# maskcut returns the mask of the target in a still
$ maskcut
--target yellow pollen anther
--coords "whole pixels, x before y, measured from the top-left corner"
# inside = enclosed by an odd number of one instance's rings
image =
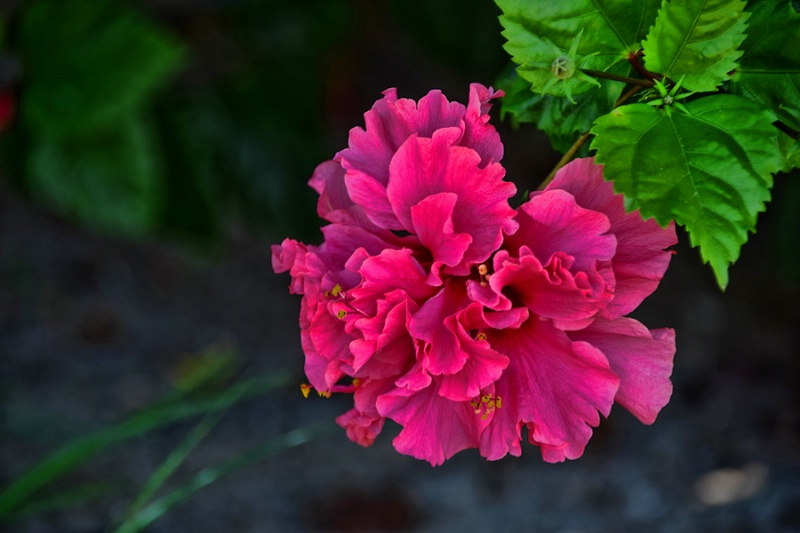
[[[337,284],[336,284],[331,291],[332,296],[337,297],[342,292],[342,288],[341,285]]]
[[[331,392],[327,391],[318,391],[318,394],[320,397],[329,398],[331,397]]]
[[[479,397],[477,397],[470,401],[470,404],[476,415],[481,415],[481,420],[486,420],[490,414],[494,412],[497,409],[502,408],[502,399],[500,396],[496,396],[489,394],[484,394]]]
[[[479,275],[483,276],[487,275],[488,271],[488,269],[486,265],[485,264],[482,264],[478,265],[478,271]]]
[[[361,380],[358,378],[354,378],[352,381],[352,385],[355,387],[359,387],[361,384]]]
[[[477,334],[476,339],[480,341],[485,340],[487,339],[487,335],[485,333],[481,332]]]
[[[343,310],[339,310],[341,311],[338,311],[337,316],[338,319],[344,319],[347,313],[347,312]]]
[[[313,387],[310,385],[305,383],[300,385],[300,389],[302,394],[303,394],[304,398],[308,398],[309,394]]]

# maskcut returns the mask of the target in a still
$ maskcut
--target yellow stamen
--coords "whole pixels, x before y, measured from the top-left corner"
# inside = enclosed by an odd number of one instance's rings
[[[488,273],[488,268],[485,264],[482,264],[478,265],[478,271],[479,275],[484,276]]]
[[[482,341],[487,339],[487,335],[485,333],[481,332],[476,336],[476,340]]]
[[[304,398],[308,398],[311,390],[314,388],[310,385],[305,383],[300,385],[301,393],[303,394]]]
[[[345,310],[339,310],[337,314],[337,318],[342,319],[344,319],[347,313]]]
[[[502,399],[500,396],[496,396],[489,394],[484,394],[479,397],[474,398],[470,403],[476,415],[481,415],[481,420],[486,420],[490,414],[494,412],[497,409],[502,408]]]
[[[332,296],[335,297],[340,296],[338,295],[342,292],[342,288],[341,285],[337,284],[336,284],[331,291]]]

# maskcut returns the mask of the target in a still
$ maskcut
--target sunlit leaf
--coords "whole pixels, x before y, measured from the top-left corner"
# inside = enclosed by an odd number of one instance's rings
[[[732,77],[731,92],[754,99],[772,109],[780,120],[795,130],[800,132],[800,16],[788,1],[761,0],[748,4],[748,11],[752,12],[747,32],[748,36],[742,45],[744,53],[740,60],[740,65]]]
[[[597,161],[604,164],[606,178],[614,181],[615,189],[633,198],[645,217],[655,217],[663,226],[673,219],[687,229],[693,246],[699,246],[702,259],[710,264],[722,289],[728,282],[727,268],[739,257],[741,246],[755,228],[757,214],[762,211],[770,197],[772,174],[780,168],[783,159],[775,141],[778,131],[771,123],[775,116],[751,100],[732,95],[712,95],[686,104],[689,115],[674,110],[670,113],[647,104],[634,104],[620,107],[598,119],[592,131],[596,136],[591,147],[597,150]]]
[[[499,19],[504,28],[503,34],[507,41],[505,48],[519,68],[520,75],[531,83],[534,90],[541,92],[552,80],[551,64],[558,55],[554,51],[554,47],[564,53],[568,51],[578,35],[582,31],[580,43],[577,52],[577,66],[586,69],[606,71],[614,65],[626,60],[628,55],[639,50],[640,42],[653,22],[659,5],[658,0],[645,0],[638,2],[619,0],[580,0],[565,2],[558,2],[550,0],[495,0],[504,13]],[[572,78],[571,93],[576,96],[595,87],[590,83]],[[564,83],[557,83],[546,92],[559,96],[565,95]]]
[[[643,44],[645,64],[648,70],[662,74],[676,81],[683,78],[683,87],[690,91],[714,91],[724,81],[730,79],[729,72],[736,68],[738,59],[743,53],[737,49],[745,37],[748,13],[744,12],[745,2],[741,0],[664,0],[655,23]]]

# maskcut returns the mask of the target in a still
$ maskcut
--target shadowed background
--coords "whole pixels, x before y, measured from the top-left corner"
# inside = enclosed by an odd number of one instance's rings
[[[779,175],[769,211],[733,269],[728,292],[721,294],[684,235],[661,287],[634,315],[650,327],[675,327],[678,341],[673,398],[652,427],[644,427],[618,405],[596,431],[582,459],[559,465],[544,464],[535,446],[524,446],[522,457],[487,463],[472,449],[436,468],[392,451],[391,442],[398,429],[390,421],[375,446],[366,450],[348,441],[332,419],[349,408],[350,397],[302,399],[298,385],[304,381],[298,328],[299,297],[288,295],[288,276],[272,274],[269,247],[287,236],[319,243],[314,193],[305,185],[315,166],[346,146],[348,132],[387,87],[397,87],[401,97],[419,98],[432,88],[442,89],[449,99],[466,102],[469,82],[491,84],[507,63],[495,7],[490,1],[263,1],[115,0],[34,0],[1,3],[0,132],[0,488],[69,440],[111,424],[181,389],[203,372],[214,374],[212,389],[239,376],[289,376],[278,390],[243,400],[230,410],[163,487],[167,491],[203,468],[229,460],[282,433],[317,422],[327,423],[325,436],[263,460],[204,489],[148,527],[147,531],[522,531],[567,532],[673,531],[800,532],[800,317],[798,313],[798,218],[792,208],[800,199],[796,176]],[[74,494],[76,501],[35,508],[9,527],[16,532],[99,532],[111,530],[150,475],[197,423],[195,418],[123,442],[37,494],[39,503]],[[500,122],[493,112],[505,146],[504,166],[519,190],[534,189],[560,157],[532,126],[515,130]]]

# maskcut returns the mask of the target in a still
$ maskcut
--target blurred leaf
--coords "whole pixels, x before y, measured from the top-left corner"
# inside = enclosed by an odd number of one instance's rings
[[[598,163],[604,164],[605,177],[614,182],[615,189],[633,198],[644,216],[653,217],[664,226],[672,219],[687,228],[692,246],[699,246],[703,261],[711,264],[720,287],[725,289],[728,279],[727,269],[739,256],[741,245],[747,241],[749,231],[754,231],[757,215],[769,199],[773,173],[780,168],[782,158],[774,139],[779,132],[771,123],[775,116],[750,100],[732,95],[711,95],[686,104],[689,114],[674,111],[670,113],[646,104],[633,104],[620,107],[598,119],[592,131],[596,136],[592,144]]]
[[[191,452],[208,434],[214,428],[224,415],[227,409],[217,410],[206,415],[168,456],[162,464],[155,470],[139,493],[123,515],[127,517],[132,517],[142,509],[164,483],[188,457]],[[229,406],[236,402],[247,392],[246,388],[238,388],[231,387],[223,394],[219,396],[217,402]]]
[[[729,73],[737,67],[737,60],[743,53],[737,49],[745,38],[746,21],[749,16],[744,10],[745,4],[744,0],[664,0],[655,23],[643,44],[645,64],[650,71],[659,73],[676,81],[682,79],[683,88],[690,91],[715,91],[723,81],[730,79]]]
[[[606,71],[640,49],[640,42],[655,19],[659,0],[645,0],[634,2],[619,0],[581,0],[566,2],[557,2],[550,0],[495,0],[503,12],[500,21],[504,28],[502,34],[507,40],[505,48],[519,66],[518,73],[531,83],[535,91],[541,92],[552,78],[551,64],[559,54],[555,53],[553,45],[565,53],[569,49],[579,32],[584,31],[577,51],[578,67],[593,70]],[[590,83],[573,79],[572,94],[576,95],[590,90],[595,86]],[[557,96],[565,95],[562,82],[551,87],[548,92]]]
[[[144,507],[114,530],[114,533],[134,533],[140,531],[167,513],[170,509],[186,500],[199,490],[223,477],[294,447],[307,443],[327,432],[330,426],[326,424],[307,427],[293,430],[268,441],[263,445],[228,461],[218,466],[204,469],[192,477],[188,482],[161,498]]]
[[[44,135],[64,137],[89,134],[114,125],[148,102],[154,91],[162,86],[182,65],[185,50],[169,33],[121,0],[38,0],[24,4],[19,19],[19,47],[25,66],[25,89],[22,94],[22,119],[27,127]]]
[[[90,137],[68,138],[46,135],[36,137],[28,157],[27,176],[33,197],[62,213],[75,217],[91,226],[96,226],[105,231],[132,235],[145,233],[154,228],[160,211],[163,192],[158,159],[155,154],[157,143],[148,124],[138,116],[129,115],[121,118],[116,127]]]
[[[171,373],[175,388],[181,391],[190,391],[202,388],[212,388],[221,386],[231,378],[237,370],[238,358],[236,352],[230,348],[223,345],[214,345],[198,354],[193,354],[182,357]]]
[[[72,486],[67,490],[61,490],[55,491],[55,495],[51,497],[40,498],[21,508],[15,515],[15,519],[22,520],[32,517],[82,506],[94,501],[105,499],[123,492],[125,484],[120,480],[104,480],[99,482],[84,483],[78,486]]]
[[[254,378],[234,385],[216,397],[191,400],[184,396],[169,395],[167,399],[108,428],[81,437],[68,443],[28,470],[0,492],[0,524],[14,519],[18,510],[32,499],[38,490],[62,477],[82,464],[106,450],[109,446],[190,417],[215,412],[226,409],[239,400],[272,391],[289,383],[292,377],[285,373],[277,373],[265,378]]]
[[[752,12],[746,38],[742,46],[744,53],[740,61],[740,65],[732,77],[731,91],[759,102],[773,110],[781,121],[796,131],[800,131],[800,43],[800,15],[792,7],[788,1],[767,0],[748,3],[748,11]]]

